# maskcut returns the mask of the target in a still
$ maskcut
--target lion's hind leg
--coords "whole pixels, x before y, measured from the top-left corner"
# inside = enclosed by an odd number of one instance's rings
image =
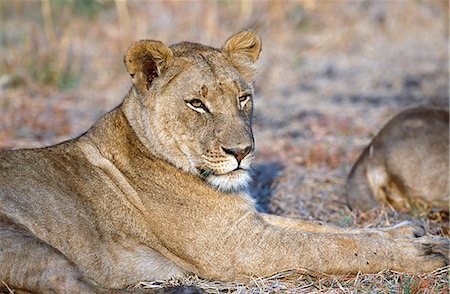
[[[30,291],[36,293],[103,293],[103,290],[95,286],[90,282],[84,279],[81,273],[76,266],[57,250],[36,237],[25,228],[0,214],[0,289],[6,285],[11,288],[15,288]]]

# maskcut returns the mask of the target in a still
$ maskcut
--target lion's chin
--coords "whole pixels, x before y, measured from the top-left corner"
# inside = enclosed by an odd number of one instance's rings
[[[211,185],[216,188],[220,191],[229,193],[234,192],[239,192],[245,190],[251,181],[251,177],[247,170],[238,169],[228,173],[220,175],[216,175],[212,174],[208,175],[205,180]]]

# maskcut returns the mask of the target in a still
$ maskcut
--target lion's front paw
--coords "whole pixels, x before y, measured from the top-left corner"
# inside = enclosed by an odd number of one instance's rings
[[[449,265],[449,260],[450,240],[445,238],[440,238],[422,237],[417,239],[413,241],[419,246],[420,256],[418,267],[418,269],[422,269],[422,271],[430,271]]]
[[[401,239],[393,240],[398,250],[395,254],[390,256],[395,260],[396,267],[395,265],[392,269],[404,272],[415,272],[424,273],[431,272],[439,268],[441,268],[449,264],[449,260],[448,256],[450,240],[443,238],[420,237],[415,239]]]
[[[412,222],[410,221],[404,221],[392,227],[390,227],[381,229],[382,232],[388,236],[386,237],[395,238],[418,238],[424,236],[426,233],[425,229],[421,224]]]
[[[416,240],[416,242],[418,242],[422,244],[424,252],[424,255],[429,256],[442,257],[445,262],[444,266],[449,264],[450,243],[450,240],[446,238],[436,237],[433,238],[429,237],[421,237]]]

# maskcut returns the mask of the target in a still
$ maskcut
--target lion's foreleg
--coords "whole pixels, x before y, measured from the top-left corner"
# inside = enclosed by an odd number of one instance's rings
[[[333,225],[320,221],[313,221],[291,218],[268,214],[259,214],[263,219],[271,225],[293,230],[297,230],[305,232],[338,234],[362,234],[373,237],[393,238],[400,237],[421,237],[426,233],[422,225],[406,221],[390,227],[380,228],[345,228]]]
[[[347,234],[311,233],[294,230],[289,230],[263,222],[256,216],[250,216],[236,224],[228,234],[214,234],[215,243],[208,243],[209,250],[215,253],[205,256],[198,256],[195,266],[199,271],[199,275],[209,278],[223,280],[237,280],[252,277],[262,277],[281,271],[291,269],[305,269],[310,271],[337,274],[341,273],[376,272],[386,269],[409,272],[424,272],[431,271],[447,264],[449,259],[439,250],[446,247],[448,243],[422,243],[416,239],[395,239],[373,238],[366,235]]]

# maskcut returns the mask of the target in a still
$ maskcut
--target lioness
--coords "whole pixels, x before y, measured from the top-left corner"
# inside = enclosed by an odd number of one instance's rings
[[[422,234],[417,226],[407,225],[381,230],[347,230],[312,222],[284,218],[257,213],[245,188],[250,179],[248,174],[254,151],[252,128],[253,89],[252,84],[254,65],[261,51],[261,39],[252,31],[246,30],[231,36],[220,49],[193,43],[181,43],[168,47],[159,41],[145,40],[133,44],[126,54],[125,63],[132,80],[133,86],[121,105],[104,116],[86,133],[75,139],[48,148],[10,151],[0,154],[0,280],[11,286],[39,292],[98,293],[110,291],[104,288],[123,288],[140,280],[161,279],[195,274],[207,279],[230,281],[244,281],[253,276],[264,276],[281,270],[297,268],[332,273],[376,272],[386,268],[409,272],[430,271],[447,264],[447,257],[440,252],[445,242],[390,237]]]
[[[353,167],[347,180],[347,202],[350,207],[365,210],[378,206],[380,202],[388,203],[396,209],[404,212],[415,206],[433,206],[448,211],[449,207],[449,111],[442,109],[420,107],[403,111],[389,121],[365,149]]]

